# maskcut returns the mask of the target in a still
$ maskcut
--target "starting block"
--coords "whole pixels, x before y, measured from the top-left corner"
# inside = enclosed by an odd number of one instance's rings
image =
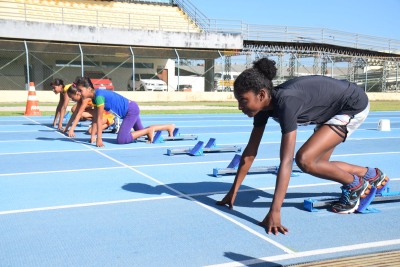
[[[227,167],[228,168],[214,168],[213,171],[213,175],[214,177],[218,177],[224,175],[234,175],[237,173],[237,169],[240,162],[241,156],[237,154],[236,154],[232,160]],[[248,173],[254,174],[261,173],[268,173],[277,174],[279,170],[279,166],[254,166],[249,169]],[[298,176],[299,176],[299,173],[303,173],[302,172],[295,164],[292,169],[291,177]]]
[[[175,128],[173,132],[173,136],[172,137],[168,136],[162,136],[162,131],[157,131],[154,136],[152,144],[153,143],[163,143],[166,141],[172,141],[191,140],[197,140],[199,136],[195,135],[190,135],[184,134],[186,135],[181,135],[179,132],[179,128]],[[147,141],[147,137],[143,137],[136,139],[139,141]]]
[[[68,122],[72,115],[73,114],[69,111],[67,111],[64,116],[63,119],[63,121]]]
[[[202,155],[205,153],[209,153],[228,152],[239,152],[241,151],[241,147],[235,146],[217,146],[216,143],[216,139],[214,138],[210,138],[206,145],[204,147],[204,142],[200,141],[192,148],[182,149],[167,149],[167,155],[172,156],[172,155],[181,154],[188,154],[193,156],[197,156]]]
[[[390,191],[390,187],[388,185],[384,190],[379,193],[376,193],[377,189],[374,187],[372,187],[370,192],[367,196],[365,200],[361,200],[359,208],[357,210],[358,213],[375,213],[379,212],[379,210],[369,207],[370,203],[398,201],[400,200],[400,191],[394,192]],[[310,212],[318,212],[320,208],[325,208],[332,205],[333,202],[338,200],[338,198],[328,197],[327,198],[313,199],[309,198],[304,200],[304,209]]]

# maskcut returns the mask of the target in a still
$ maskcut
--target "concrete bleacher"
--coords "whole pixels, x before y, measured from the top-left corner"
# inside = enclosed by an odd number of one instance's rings
[[[0,0],[0,19],[29,21],[49,23],[66,24],[101,27],[110,27],[139,30],[156,30],[182,32],[191,32],[196,33],[201,32],[200,28],[179,7],[170,5],[153,3],[135,3],[91,0],[87,1],[79,0],[62,1],[56,0],[18,0],[12,1]]]

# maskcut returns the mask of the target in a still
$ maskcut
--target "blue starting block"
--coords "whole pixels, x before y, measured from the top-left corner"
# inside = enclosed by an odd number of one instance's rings
[[[360,199],[360,205],[356,212],[365,214],[368,213],[376,213],[381,211],[376,209],[369,206],[371,203],[384,202],[396,201],[400,200],[400,191],[394,192],[390,191],[390,188],[387,183],[383,189],[380,193],[376,193],[377,189],[374,187],[372,187],[370,192],[365,199]],[[310,199],[305,199],[303,206],[305,210],[312,212],[318,212],[320,208],[325,208],[332,205],[333,202],[338,200],[338,198],[328,197],[326,198]]]
[[[175,128],[173,132],[173,136],[172,137],[168,136],[162,136],[162,131],[157,131],[154,136],[153,138],[153,142],[151,143],[163,143],[166,141],[172,141],[191,140],[197,140],[198,138],[198,136],[197,135],[193,135],[183,134],[183,135],[179,133],[179,128]],[[139,141],[147,141],[147,137],[143,137],[136,139]]]
[[[63,121],[64,123],[68,123],[68,122],[72,116],[72,112],[69,111],[68,110],[64,116]],[[75,126],[82,126],[81,122],[80,122]]]
[[[216,143],[216,139],[214,138],[210,138],[206,145],[204,147],[204,143],[200,140],[193,148],[179,149],[167,149],[167,155],[172,156],[172,155],[181,154],[188,154],[193,156],[197,156],[202,155],[205,153],[209,153],[230,152],[239,152],[241,151],[241,147],[235,146],[217,146]]]
[[[214,168],[213,171],[213,175],[214,177],[218,177],[224,175],[236,175],[238,166],[240,162],[241,156],[237,154],[236,154],[232,160],[227,167],[228,168]],[[279,170],[279,166],[254,166],[249,169],[248,173],[254,174],[259,173],[268,173],[277,174]],[[298,174],[303,172],[298,168],[298,166],[297,165],[294,165],[292,169],[291,177],[298,176],[300,175]]]
[[[68,122],[72,115],[73,114],[69,111],[67,111],[64,116],[63,119],[63,121]]]

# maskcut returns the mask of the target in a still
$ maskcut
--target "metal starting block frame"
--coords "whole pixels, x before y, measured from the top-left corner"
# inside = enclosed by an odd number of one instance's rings
[[[214,168],[213,171],[213,176],[215,177],[219,177],[223,175],[236,175],[238,166],[240,162],[241,156],[237,154],[236,154],[232,160],[227,167],[228,168]],[[254,166],[249,169],[248,174],[267,173],[277,174],[279,170],[279,166]],[[303,172],[298,168],[298,166],[297,165],[294,165],[292,169],[291,177],[298,176],[300,175],[298,174]]]
[[[391,191],[388,185],[380,194],[376,194],[376,188],[372,187],[369,195],[371,195],[371,199],[367,200],[366,199],[366,203],[361,203],[360,206],[362,205],[363,207],[357,209],[357,213],[376,213],[380,211],[378,210],[367,206],[371,203],[396,201],[400,201],[400,191]],[[331,197],[314,199],[309,198],[304,200],[304,209],[310,212],[318,212],[320,208],[325,208],[333,204],[333,202],[338,200],[338,197],[335,198]]]
[[[188,154],[194,156],[199,156],[204,154],[205,153],[209,153],[230,152],[239,152],[241,151],[241,147],[235,146],[217,146],[216,143],[216,139],[214,138],[210,138],[206,145],[204,147],[204,142],[200,141],[193,147],[192,148],[180,149],[167,149],[167,155],[172,156],[172,155],[181,154]]]
[[[191,140],[197,140],[199,136],[195,135],[186,135],[188,134],[181,135],[179,132],[179,128],[175,128],[173,132],[173,136],[172,137],[168,136],[162,136],[162,131],[157,131],[154,136],[152,144],[153,143],[163,143],[166,141],[172,141]],[[145,142],[148,140],[147,137],[141,137],[136,140]]]

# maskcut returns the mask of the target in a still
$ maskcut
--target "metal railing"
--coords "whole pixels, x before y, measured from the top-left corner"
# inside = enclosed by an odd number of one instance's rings
[[[296,43],[312,43],[325,44],[360,49],[390,53],[400,54],[400,40],[347,32],[323,28],[302,27],[286,26],[250,24],[244,23],[240,20],[231,20],[209,19],[188,0],[173,0],[173,3],[179,6],[185,13],[189,15],[198,26],[206,32],[229,33],[242,35],[244,40],[255,41],[283,42]]]
[[[393,39],[321,28],[268,25],[250,24],[244,23],[240,20],[231,20],[209,19],[188,0],[170,0],[171,5],[176,5],[186,13],[190,19],[180,21],[170,16],[161,14],[155,15],[145,13],[140,15],[140,10],[135,12],[127,12],[107,10],[107,6],[102,10],[83,9],[41,5],[35,4],[17,4],[16,2],[0,0],[0,18],[29,21],[36,21],[53,23],[83,25],[87,26],[102,27],[110,27],[130,29],[153,30],[188,32],[209,32],[231,34],[238,34],[242,36],[244,40],[255,41],[299,43],[310,43],[331,45],[359,49],[383,52],[383,53],[400,54],[400,40]]]

